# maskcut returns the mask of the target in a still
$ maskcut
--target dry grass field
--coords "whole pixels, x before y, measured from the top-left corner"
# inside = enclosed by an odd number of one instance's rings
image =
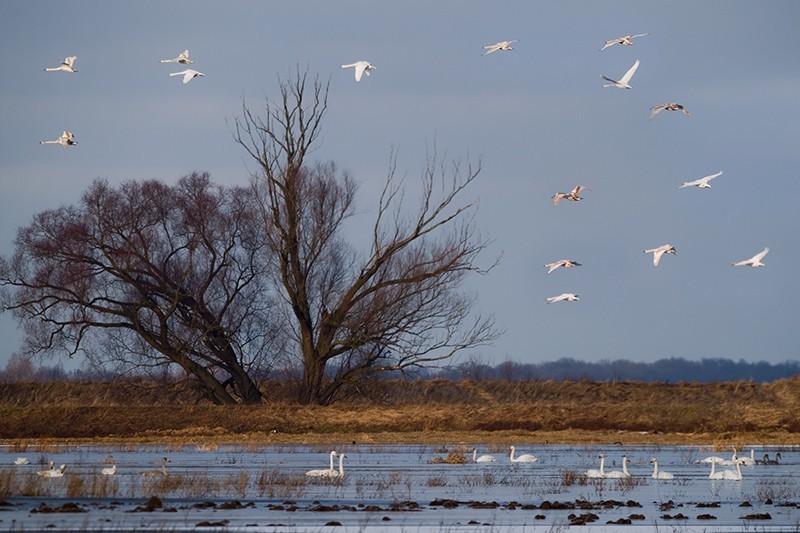
[[[300,406],[290,400],[292,388],[277,383],[264,386],[266,401],[260,406],[222,407],[206,402],[185,386],[150,383],[16,383],[0,385],[0,442],[22,446],[28,443],[74,442],[263,443],[452,443],[456,442],[509,443],[605,443],[718,444],[725,447],[735,443],[800,444],[800,377],[761,384],[748,382],[657,384],[652,383],[572,381],[483,382],[459,381],[384,382],[367,384],[350,397],[331,406]]]

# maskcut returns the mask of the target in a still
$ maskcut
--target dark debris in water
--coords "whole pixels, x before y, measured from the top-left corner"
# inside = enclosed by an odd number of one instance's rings
[[[755,514],[751,514],[740,517],[740,519],[747,520],[771,520],[772,518],[770,514],[768,513],[753,513]]]
[[[82,513],[87,512],[86,510],[81,508],[78,504],[70,502],[65,503],[59,507],[49,507],[46,503],[42,502],[39,506],[35,508],[30,511],[32,513]]]

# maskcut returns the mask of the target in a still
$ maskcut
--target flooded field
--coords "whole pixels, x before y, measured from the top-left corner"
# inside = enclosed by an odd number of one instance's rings
[[[755,458],[782,456],[778,464],[744,466],[741,480],[709,480],[710,465],[695,462],[712,454],[730,460],[732,451],[716,452],[697,447],[611,446],[517,446],[517,455],[532,454],[539,460],[531,463],[510,463],[507,447],[477,446],[479,455],[492,454],[496,462],[472,463],[472,446],[342,446],[344,477],[309,477],[305,471],[329,468],[329,448],[302,446],[86,446],[50,447],[20,451],[0,448],[0,529],[17,531],[114,530],[168,531],[205,530],[246,531],[555,531],[585,524],[598,531],[669,529],[683,531],[800,531],[800,447],[753,447]],[[605,472],[622,470],[622,455],[628,456],[630,477],[593,479],[586,476],[587,469],[599,469],[599,454],[605,455]],[[674,479],[652,479],[654,456],[661,471],[673,473]],[[37,471],[49,471],[51,460],[56,471],[65,464],[63,477],[38,476]],[[467,459],[465,464],[445,464],[446,457]],[[116,465],[115,475],[103,475],[100,470]],[[734,465],[718,465],[715,470],[736,470]],[[749,459],[751,446],[738,454]],[[29,464],[13,464],[24,457]]]

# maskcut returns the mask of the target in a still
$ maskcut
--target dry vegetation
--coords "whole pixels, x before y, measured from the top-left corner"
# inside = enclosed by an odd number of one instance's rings
[[[296,443],[350,442],[399,443],[473,442],[504,443],[512,439],[520,443],[566,442],[579,443],[624,441],[628,443],[729,443],[733,442],[796,443],[800,432],[800,377],[761,384],[743,381],[711,384],[687,383],[677,384],[531,381],[525,382],[469,382],[434,381],[373,383],[359,389],[358,394],[329,407],[301,406],[291,401],[291,387],[274,383],[264,388],[269,400],[258,406],[217,407],[178,385],[124,382],[110,384],[65,382],[4,384],[0,389],[0,440],[21,446],[53,439],[74,441],[207,443],[211,442]]]

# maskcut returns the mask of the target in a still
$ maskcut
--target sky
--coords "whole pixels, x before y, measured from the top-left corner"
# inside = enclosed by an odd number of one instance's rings
[[[800,286],[797,281],[800,180],[800,31],[800,3],[793,1],[538,1],[268,2],[156,1],[118,2],[0,1],[0,254],[10,256],[16,232],[40,211],[74,203],[96,177],[117,184],[133,179],[159,179],[171,184],[190,171],[208,171],[218,184],[246,185],[252,165],[230,131],[244,101],[254,111],[278,94],[278,82],[298,67],[330,83],[329,108],[315,158],[334,161],[360,182],[358,219],[368,225],[394,149],[398,154],[398,169],[413,190],[433,143],[445,157],[483,163],[480,175],[463,199],[479,201],[476,223],[494,241],[479,262],[484,266],[501,259],[487,275],[470,277],[464,288],[476,295],[476,311],[493,316],[504,333],[495,344],[467,354],[484,363],[551,361],[565,356],[587,361],[621,358],[643,362],[672,357],[779,362],[798,359]],[[0,315],[0,366],[19,348],[21,337],[10,314]],[[187,67],[158,63],[187,49],[203,76],[186,85],[168,74]],[[617,79],[638,59],[642,62],[628,90],[602,87],[604,75]],[[678,249],[656,268],[643,250],[667,243]],[[367,60],[377,68],[360,82],[340,64]],[[764,268],[732,268],[731,263],[751,256],[769,246]],[[553,193],[588,185],[581,202],[552,203]],[[649,107],[666,102],[681,102],[692,115],[664,111],[651,121]],[[678,188],[682,183],[723,170],[710,189]],[[69,129],[79,144],[66,150],[38,141],[55,138]],[[542,264],[566,257],[583,265],[547,274]],[[606,39],[647,32],[631,46],[616,45],[600,52]],[[43,72],[75,54],[77,73]],[[484,45],[514,39],[513,49],[482,56]],[[547,304],[544,299],[565,292],[579,293],[581,301]]]

